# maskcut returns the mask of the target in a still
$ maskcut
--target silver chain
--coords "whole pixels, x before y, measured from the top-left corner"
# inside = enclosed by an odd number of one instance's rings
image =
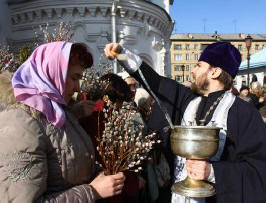
[[[219,97],[217,99],[212,105],[206,113],[203,119],[201,120],[199,120],[201,126],[203,126],[205,123],[206,119],[214,108],[220,101],[223,97],[225,93],[224,93]]]

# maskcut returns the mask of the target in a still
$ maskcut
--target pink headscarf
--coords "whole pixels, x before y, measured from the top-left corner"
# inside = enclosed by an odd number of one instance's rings
[[[65,121],[65,113],[61,105],[66,105],[64,98],[64,94],[67,74],[69,60],[72,43],[64,42],[53,42],[51,43],[43,44],[35,49],[29,58],[18,69],[14,74],[12,80],[12,84],[16,100],[33,108],[41,112],[45,115],[47,120],[55,126],[59,128],[63,126]]]

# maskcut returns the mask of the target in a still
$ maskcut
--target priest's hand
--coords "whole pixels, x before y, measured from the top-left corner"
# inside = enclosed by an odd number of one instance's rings
[[[122,50],[123,49],[121,45],[117,43],[110,43],[106,45],[104,51],[107,58],[111,60],[114,60],[118,54],[120,54]]]
[[[201,160],[186,160],[186,167],[188,176],[192,179],[197,180],[207,180],[210,174],[211,170],[211,164],[205,161]]]

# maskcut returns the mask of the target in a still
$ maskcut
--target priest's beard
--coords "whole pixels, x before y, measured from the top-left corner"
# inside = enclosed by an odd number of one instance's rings
[[[209,82],[207,78],[207,76],[208,72],[205,72],[207,73],[203,73],[199,78],[198,76],[198,80],[196,80],[194,75],[192,75],[194,81],[192,83],[191,87],[192,91],[197,93],[199,94],[203,94],[208,90],[209,86]]]

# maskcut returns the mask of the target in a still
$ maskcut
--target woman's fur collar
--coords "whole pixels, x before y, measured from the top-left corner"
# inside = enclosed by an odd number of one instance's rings
[[[8,71],[4,71],[0,73],[0,112],[11,108],[20,108],[22,109],[31,115],[31,116],[40,121],[41,119],[41,113],[38,111],[28,106],[21,103],[17,102],[15,98],[11,80],[12,80],[13,73],[12,73]]]
[[[0,110],[2,106],[2,109],[7,107],[16,103],[16,99],[15,99],[12,85],[11,81],[13,74],[11,72],[7,71],[4,71],[0,73]]]

